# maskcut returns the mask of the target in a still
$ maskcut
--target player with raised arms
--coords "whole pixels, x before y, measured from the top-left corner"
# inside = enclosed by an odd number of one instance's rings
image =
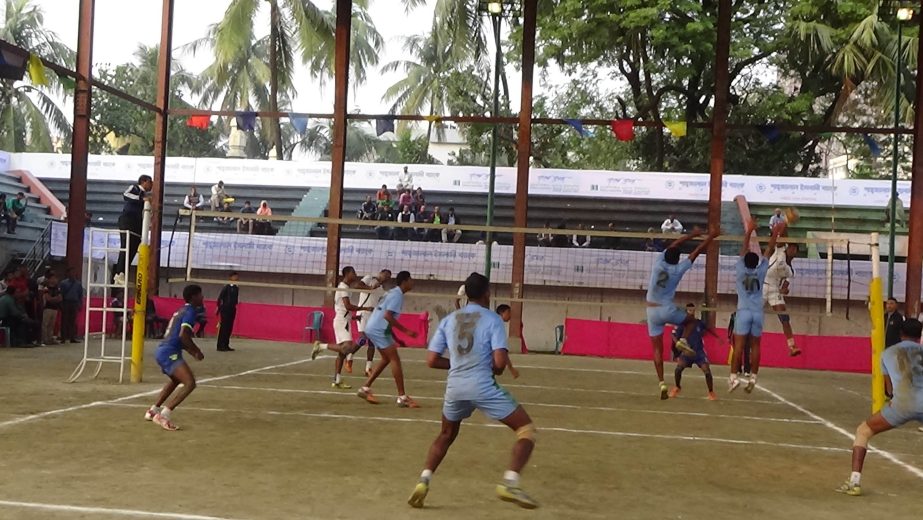
[[[793,260],[798,255],[798,244],[790,243],[775,248],[773,253],[769,260],[769,265],[763,289],[764,299],[772,309],[778,313],[778,318],[781,323],[789,351],[789,355],[794,357],[800,355],[801,351],[796,345],[790,317],[786,312],[786,306],[785,297],[789,292],[790,279],[794,277]]]
[[[510,367],[506,332],[502,319],[490,309],[490,281],[481,274],[472,273],[465,282],[468,304],[444,318],[428,346],[427,365],[432,368],[448,370],[440,433],[431,445],[420,480],[408,502],[415,508],[423,507],[433,475],[458,435],[462,421],[470,417],[476,409],[488,417],[501,422],[514,431],[517,439],[513,447],[512,459],[496,491],[498,498],[528,509],[535,509],[539,504],[520,489],[520,474],[530,458],[535,442],[535,428],[530,417],[511,395],[496,382],[495,377]]]
[[[647,323],[653,351],[655,369],[659,380],[661,399],[668,399],[668,388],[664,381],[663,357],[664,329],[667,324],[679,325],[695,319],[674,303],[676,290],[684,275],[692,266],[695,260],[717,235],[717,232],[709,235],[684,260],[680,260],[680,246],[687,241],[702,235],[701,229],[695,228],[692,232],[672,242],[663,253],[659,253],[654,260],[646,300]],[[694,357],[696,352],[689,347],[686,337],[692,332],[692,327],[687,327],[684,331],[684,336],[677,341],[676,347],[685,354]]]

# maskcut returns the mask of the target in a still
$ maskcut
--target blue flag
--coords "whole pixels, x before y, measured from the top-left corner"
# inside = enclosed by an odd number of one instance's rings
[[[297,131],[299,135],[304,135],[307,129],[308,123],[308,117],[290,113],[289,115],[291,126]]]
[[[870,150],[873,157],[878,157],[881,153],[881,149],[877,142],[873,139],[867,134],[863,134],[862,137],[864,141],[868,146]]]
[[[563,119],[567,124],[574,128],[577,133],[582,137],[587,136],[582,123],[579,119]]]
[[[376,135],[381,136],[382,134],[390,132],[393,133],[395,130],[394,120],[389,118],[390,119],[380,119],[376,120]]]
[[[239,130],[246,131],[251,131],[255,130],[255,124],[257,116],[256,112],[237,112],[236,119],[237,126]]]
[[[781,133],[779,129],[774,125],[770,124],[768,125],[764,125],[758,126],[758,129],[763,136],[771,143],[777,142],[781,137]]]

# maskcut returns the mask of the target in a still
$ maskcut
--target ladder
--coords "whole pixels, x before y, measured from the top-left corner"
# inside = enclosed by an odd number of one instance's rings
[[[88,364],[97,363],[92,378],[98,377],[104,363],[119,364],[119,383],[123,383],[125,368],[131,364],[130,350],[126,356],[126,344],[130,343],[127,333],[128,327],[128,275],[132,259],[128,257],[128,243],[130,231],[91,228],[89,232],[88,251],[85,274],[86,286],[84,345],[83,357],[67,381],[71,383],[77,381],[86,369]],[[124,253],[123,279],[121,284],[110,283],[113,276],[109,255]],[[108,319],[111,314],[121,319],[120,336],[111,339],[107,338]],[[101,315],[102,331],[90,333],[91,315]],[[102,304],[94,307],[91,299],[98,293],[102,293]],[[114,291],[121,289],[120,304],[114,305]],[[98,281],[94,280],[94,271],[101,268],[102,279]],[[121,248],[121,243],[127,244],[125,248]],[[96,339],[100,340],[96,349]]]

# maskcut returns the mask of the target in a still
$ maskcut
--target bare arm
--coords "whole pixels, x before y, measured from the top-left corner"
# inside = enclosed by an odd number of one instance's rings
[[[348,311],[355,312],[374,310],[370,307],[362,307],[352,304],[349,297],[343,297],[342,300],[344,306]]]
[[[181,327],[180,338],[183,349],[190,353],[195,359],[200,360],[204,359],[204,355],[195,343],[193,339],[193,332],[191,327],[183,326]]]
[[[404,333],[413,338],[417,338],[417,333],[409,329],[404,326],[396,319],[391,311],[386,311],[384,314],[384,319],[388,322],[391,327],[400,331]]]
[[[751,238],[755,230],[755,221],[751,221],[746,227],[743,241],[741,251],[739,256],[743,256],[750,252],[750,244]]]
[[[692,239],[702,235],[702,231],[697,227],[692,230],[693,231],[673,241],[668,247],[678,247],[688,241]]]
[[[885,395],[889,398],[893,398],[893,385],[890,376],[886,375],[884,376],[885,388]]]
[[[712,240],[717,237],[717,232],[710,234],[688,255],[689,262],[694,262],[697,257],[708,247]]]
[[[510,363],[509,355],[507,350],[502,348],[493,351],[492,367],[494,375],[501,375]]]
[[[450,369],[450,360],[445,358],[441,355],[437,353],[432,351],[428,351],[427,356],[427,366],[431,368],[446,370]]]
[[[772,234],[766,248],[763,253],[763,256],[770,259],[775,251],[777,242],[780,235],[785,232],[786,226],[786,222],[781,222],[774,227]]]

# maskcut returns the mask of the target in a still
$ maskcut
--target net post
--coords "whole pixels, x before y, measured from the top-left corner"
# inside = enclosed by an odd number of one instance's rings
[[[152,211],[151,201],[147,200],[144,204],[143,221],[140,244],[138,251],[138,266],[136,271],[135,288],[135,297],[133,323],[130,379],[132,383],[141,383],[143,374],[143,361],[146,315],[146,306],[148,290],[150,247],[150,231]]]
[[[833,240],[827,242],[827,258],[826,269],[827,271],[825,285],[826,315],[832,315],[833,287],[834,254]]]
[[[869,285],[869,308],[871,327],[871,349],[872,357],[871,361],[872,385],[872,414],[880,411],[884,405],[885,400],[884,389],[884,381],[880,362],[885,340],[884,327],[882,281],[880,274],[880,256],[879,233],[871,233],[870,238],[870,256],[872,271],[872,279]]]

